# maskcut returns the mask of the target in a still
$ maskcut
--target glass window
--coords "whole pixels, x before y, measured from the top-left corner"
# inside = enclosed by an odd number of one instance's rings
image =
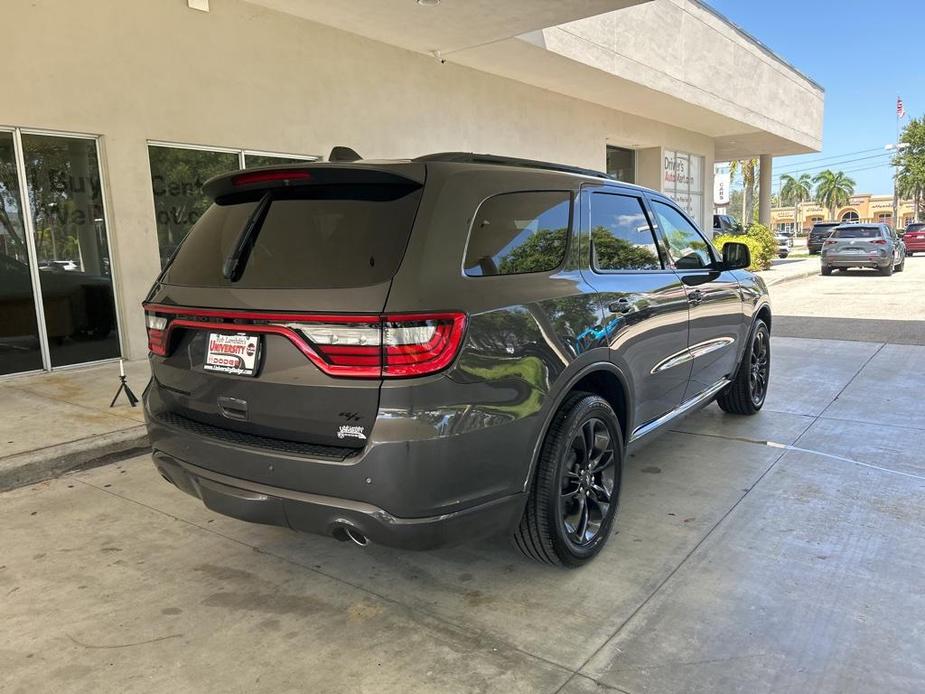
[[[316,158],[303,158],[272,155],[245,153],[244,157],[245,161],[245,168],[254,168],[266,166],[273,166],[291,164],[305,164],[318,159]]]
[[[20,185],[15,162],[13,133],[0,131],[0,374],[4,374],[41,369],[42,363],[36,315],[36,309],[22,214]]]
[[[258,201],[252,194],[247,199],[227,200],[212,205],[196,224],[167,270],[165,280],[168,284],[202,286],[233,286],[245,288],[329,288],[366,286],[389,280],[397,270],[409,238],[421,194],[419,185],[341,185],[281,192],[271,202],[262,223],[253,233],[251,251],[241,258],[243,270],[233,283],[223,275],[223,268]]]
[[[630,183],[635,183],[635,151],[631,149],[619,148],[621,147],[608,146],[606,150],[607,158],[607,173],[613,176],[620,181]]]
[[[675,201],[699,225],[703,225],[704,183],[704,157],[698,155],[666,150],[663,153],[663,192]]]
[[[571,193],[563,191],[523,192],[497,195],[484,201],[476,212],[468,241],[464,266],[468,276],[485,276],[550,271],[558,267],[564,260],[570,226],[571,208]]]
[[[869,227],[854,226],[850,227],[837,227],[831,236],[834,238],[853,239],[874,238],[878,238],[882,236],[881,228],[877,227]]]
[[[695,269],[709,266],[714,260],[709,248],[709,244],[699,232],[678,210],[667,204],[657,201],[653,201],[652,206],[666,237],[671,255],[674,260],[676,269]]]
[[[52,367],[116,357],[120,354],[98,159],[95,139],[30,134],[22,134],[28,196],[30,201],[44,312]]]
[[[592,246],[592,266],[595,270],[608,271],[633,270],[657,270],[662,268],[653,231],[640,198],[617,194],[593,193],[590,202],[590,222]]]
[[[240,168],[238,154],[231,152],[221,152],[174,147],[149,145],[149,154],[161,266],[165,265],[187,233],[209,206],[210,201],[202,192],[202,186],[210,177]]]

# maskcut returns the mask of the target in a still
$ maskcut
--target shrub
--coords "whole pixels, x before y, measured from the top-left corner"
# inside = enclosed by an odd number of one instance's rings
[[[748,246],[751,258],[751,264],[748,269],[755,271],[765,269],[771,265],[769,261],[765,267],[762,259],[764,253],[764,249],[760,241],[746,234],[741,234],[735,235],[725,234],[715,236],[713,240],[714,245],[722,252],[723,246],[728,242],[738,242],[743,243]]]
[[[772,259],[776,257],[778,252],[778,245],[775,237],[768,227],[758,223],[753,223],[747,229],[746,236],[757,241],[761,245],[760,260],[761,269],[770,269]]]

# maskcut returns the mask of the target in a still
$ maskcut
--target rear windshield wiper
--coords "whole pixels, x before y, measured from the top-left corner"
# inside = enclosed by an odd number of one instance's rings
[[[230,253],[223,266],[223,276],[230,281],[234,282],[239,279],[245,267],[251,250],[256,240],[257,233],[262,225],[273,198],[269,191],[262,196],[257,205],[247,220]]]

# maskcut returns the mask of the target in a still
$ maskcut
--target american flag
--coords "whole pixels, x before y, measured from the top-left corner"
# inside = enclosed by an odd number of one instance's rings
[[[898,119],[902,119],[906,114],[903,102],[900,96],[897,99],[896,111]]]

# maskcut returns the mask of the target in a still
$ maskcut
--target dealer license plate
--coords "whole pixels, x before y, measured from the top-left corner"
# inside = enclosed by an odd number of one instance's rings
[[[257,370],[260,354],[260,336],[240,334],[209,333],[206,358],[204,365],[205,370],[228,373],[237,375],[254,376]]]

